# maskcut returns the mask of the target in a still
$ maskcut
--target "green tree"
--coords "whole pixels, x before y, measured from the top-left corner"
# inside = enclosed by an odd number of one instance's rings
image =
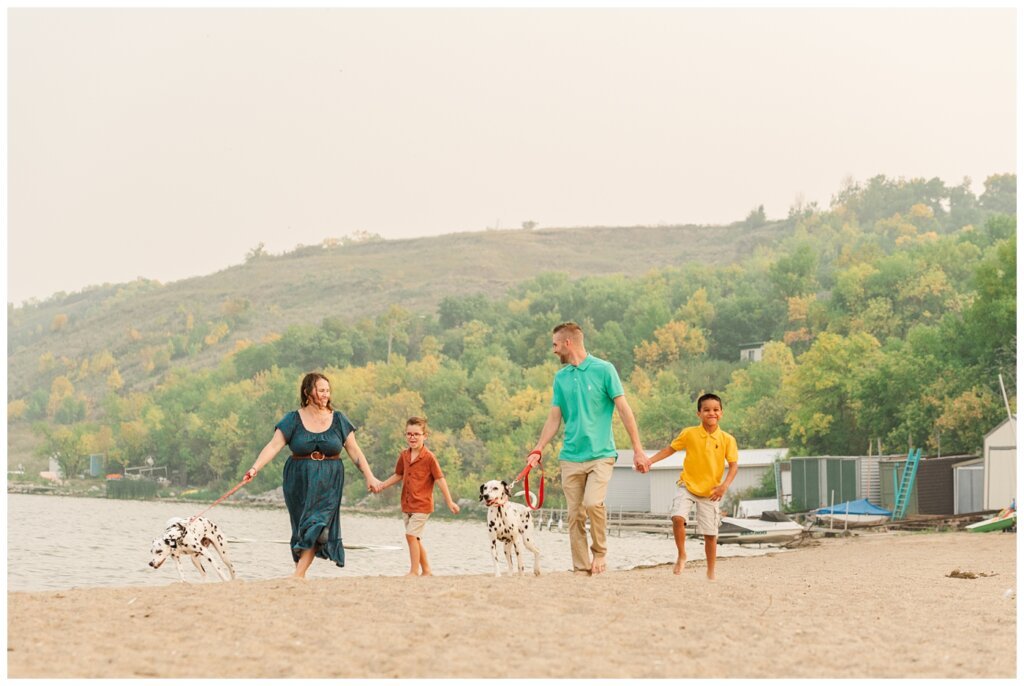
[[[761,361],[746,366],[733,372],[723,398],[726,403],[724,420],[741,445],[752,447],[783,447],[787,438],[787,413],[789,409],[782,396],[784,379],[791,374],[796,367],[792,351],[785,344],[770,341],[766,345]]]
[[[961,356],[989,379],[994,379],[998,373],[1011,374],[1016,368],[1016,330],[1017,326],[1016,279],[1016,237],[998,243],[986,253],[985,257],[978,265],[975,278],[976,298],[963,315],[963,334],[959,348]]]
[[[778,293],[784,298],[804,295],[814,292],[817,288],[816,274],[818,266],[817,256],[812,246],[806,242],[796,246],[793,250],[782,256],[770,267],[770,278]]]
[[[878,364],[878,341],[868,334],[859,333],[846,337],[824,332],[797,361],[797,365],[784,380],[784,397],[787,407],[787,422],[790,427],[790,437],[798,450],[807,454],[856,454],[866,442],[865,427],[860,426],[858,421],[861,404],[858,389],[861,378]]]
[[[648,385],[638,378],[635,372],[633,380],[640,381],[639,388],[635,394],[629,394],[637,417],[641,436],[645,443],[645,448],[658,449],[665,446],[685,427],[696,423],[696,410],[693,403],[696,399],[689,389],[684,388],[676,375],[668,371],[663,371],[656,374],[652,384]],[[617,441],[621,441],[620,445],[629,445],[628,438],[620,422],[616,421],[616,428],[622,430],[616,434]]]
[[[989,212],[1007,215],[1016,215],[1017,198],[1016,193],[1016,174],[997,174],[987,177],[984,183],[984,191],[979,199],[979,203],[983,209]]]
[[[37,435],[41,437],[40,446],[36,449],[39,456],[52,457],[58,461],[65,478],[74,478],[83,470],[86,463],[87,457],[83,444],[83,436],[87,429],[86,425],[78,424],[71,426],[53,426],[44,422],[40,422],[35,427]]]

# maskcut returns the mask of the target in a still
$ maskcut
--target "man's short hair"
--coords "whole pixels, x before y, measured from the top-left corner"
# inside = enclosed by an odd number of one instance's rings
[[[572,339],[577,342],[582,342],[584,338],[583,332],[580,326],[572,321],[559,324],[553,330],[553,334],[563,333],[567,337]]]
[[[706,400],[715,400],[719,402],[720,407],[724,407],[721,399],[718,395],[711,393],[707,393],[700,396],[697,401],[697,407],[698,413],[702,408],[702,403]]]

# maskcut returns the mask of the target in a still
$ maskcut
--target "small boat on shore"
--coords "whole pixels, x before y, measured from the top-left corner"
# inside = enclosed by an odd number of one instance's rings
[[[967,526],[966,525],[965,530],[971,532],[984,532],[1004,530],[1015,526],[1016,522],[1016,510],[1012,508],[1005,508],[995,516]]]
[[[814,514],[818,520],[827,524],[840,525],[847,527],[874,526],[886,523],[892,518],[892,512],[871,504],[866,498],[837,504],[830,507],[819,508]]]
[[[763,512],[760,518],[741,518],[723,517],[719,528],[718,543],[783,543],[795,539],[804,532],[804,528],[784,514],[776,511]]]

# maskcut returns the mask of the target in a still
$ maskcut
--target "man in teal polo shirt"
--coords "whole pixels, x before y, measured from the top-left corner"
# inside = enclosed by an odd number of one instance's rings
[[[635,418],[627,401],[617,372],[612,364],[588,354],[584,346],[584,334],[577,324],[569,322],[554,327],[552,339],[553,352],[565,366],[555,374],[552,406],[536,446],[526,460],[531,468],[539,463],[543,449],[555,435],[564,418],[565,424],[564,438],[559,460],[562,486],[568,506],[569,532],[574,572],[598,574],[606,570],[606,512],[604,500],[617,454],[612,433],[612,413],[617,411],[630,438],[634,451],[634,468],[646,474],[651,464],[642,447]],[[593,543],[588,549],[585,523],[589,520]]]

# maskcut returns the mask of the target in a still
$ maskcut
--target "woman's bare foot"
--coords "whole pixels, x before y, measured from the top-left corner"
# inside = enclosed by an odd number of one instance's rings
[[[686,561],[686,556],[677,558],[675,565],[672,572],[676,575],[680,575],[684,570]]]
[[[594,575],[602,573],[606,571],[606,567],[605,556],[601,555],[596,555],[593,560],[591,571],[591,575]]]

